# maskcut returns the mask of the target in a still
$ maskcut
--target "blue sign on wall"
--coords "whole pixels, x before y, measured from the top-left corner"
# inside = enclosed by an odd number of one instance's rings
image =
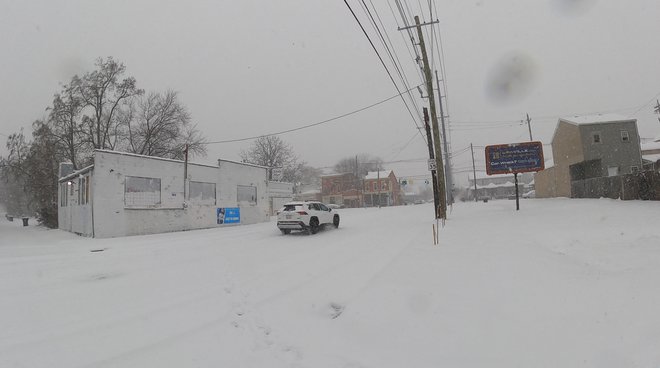
[[[217,224],[236,224],[240,223],[240,208],[217,208]]]
[[[488,175],[518,173],[540,171],[544,169],[543,146],[541,142],[525,142],[521,143],[497,145],[486,146],[485,152],[486,156],[486,167]]]

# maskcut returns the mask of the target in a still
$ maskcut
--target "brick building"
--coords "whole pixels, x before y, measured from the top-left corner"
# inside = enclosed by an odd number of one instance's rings
[[[363,182],[363,194],[365,206],[387,206],[400,205],[402,201],[402,195],[400,186],[396,177],[393,171],[389,170],[390,171],[370,172],[368,173]]]

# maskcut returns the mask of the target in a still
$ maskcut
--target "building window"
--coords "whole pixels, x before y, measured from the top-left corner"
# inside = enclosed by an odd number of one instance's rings
[[[624,142],[629,142],[630,140],[628,131],[622,130],[621,133],[621,141]]]
[[[189,197],[190,201],[196,203],[201,204],[216,205],[216,183],[199,182],[191,181],[189,184]]]
[[[60,206],[62,207],[66,207],[68,198],[67,199],[68,192],[67,188],[68,184],[68,182],[65,182],[60,184]]]
[[[82,177],[78,179],[78,205],[84,205],[85,203],[85,188],[86,178]]]
[[[601,142],[601,137],[600,132],[594,132],[592,135],[593,143],[596,144],[600,144]]]
[[[631,173],[638,173],[639,171],[639,167],[637,166],[631,166]]]
[[[137,177],[126,176],[125,182],[124,205],[130,207],[154,207],[161,204],[161,178]]]
[[[388,189],[388,187],[387,182],[382,182],[381,184],[381,188],[383,191],[387,191]]]
[[[237,198],[238,204],[244,204],[257,205],[257,188],[253,186],[243,186],[239,185],[237,188]]]
[[[85,196],[86,200],[85,202],[86,204],[89,203],[90,187],[90,177],[87,177],[85,188]]]

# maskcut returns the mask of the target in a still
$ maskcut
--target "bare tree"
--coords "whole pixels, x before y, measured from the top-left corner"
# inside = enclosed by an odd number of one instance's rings
[[[82,120],[87,141],[96,149],[114,149],[120,130],[116,117],[122,103],[134,96],[140,95],[144,92],[136,87],[136,81],[134,77],[121,78],[125,71],[125,64],[116,62],[111,56],[104,60],[100,58],[96,61],[97,70],[85,74],[81,77],[74,76],[70,85],[80,97],[86,110],[90,110],[91,114],[84,114]]]
[[[81,114],[84,106],[82,100],[73,87],[69,85],[65,85],[60,93],[55,94],[52,107],[47,108],[50,110],[49,121],[50,130],[56,145],[68,161],[72,163],[75,169],[79,169],[79,161],[83,159],[82,157],[85,144],[81,129]],[[89,147],[87,150],[89,155]]]
[[[205,141],[201,134],[191,122],[191,116],[187,109],[178,99],[178,94],[172,90],[163,94],[151,92],[146,96],[137,99],[126,109],[117,116],[126,133],[127,137],[126,145],[129,152],[145,155],[178,159],[182,158],[185,147],[188,146],[188,152],[193,155],[204,155],[206,151]]]
[[[29,199],[26,185],[29,173],[26,169],[25,164],[30,148],[24,137],[23,130],[18,133],[9,134],[6,144],[7,149],[9,152],[7,157],[0,160],[0,171],[5,189],[8,194],[2,200],[8,214],[15,216],[29,215],[30,211],[29,206]]]
[[[357,177],[361,177],[366,176],[367,173],[371,171],[376,171],[380,168],[382,168],[383,159],[364,153],[356,156],[343,158],[335,164],[334,169],[336,173],[344,173],[348,172],[356,174]]]
[[[241,159],[245,162],[272,168],[283,168],[285,174],[282,180],[287,181],[295,182],[296,176],[300,169],[300,165],[305,163],[299,163],[298,158],[290,145],[277,136],[263,136],[256,139],[248,150],[240,153]],[[272,170],[269,170],[269,180],[272,180]]]
[[[58,211],[57,207],[58,191],[58,177],[59,165],[64,159],[57,150],[55,137],[49,126],[41,121],[36,121],[33,125],[33,139],[30,145],[30,150],[25,165],[28,174],[27,186],[29,193],[31,207],[36,211],[36,215],[39,222],[49,227],[54,228],[58,227]]]

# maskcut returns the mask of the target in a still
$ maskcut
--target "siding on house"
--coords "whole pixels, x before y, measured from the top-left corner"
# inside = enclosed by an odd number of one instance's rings
[[[180,161],[102,150],[94,152],[94,165],[87,171],[74,173],[59,180],[61,185],[69,186],[72,180],[74,185],[78,177],[90,176],[89,201],[85,204],[77,204],[78,195],[66,197],[68,192],[60,191],[60,207],[58,212],[60,220],[60,229],[100,238],[158,233],[224,226],[228,223],[218,223],[218,213],[221,208],[240,208],[240,224],[246,224],[269,221],[269,210],[267,168],[219,159],[217,166],[189,163],[187,167],[187,178],[184,192],[184,163]]]

